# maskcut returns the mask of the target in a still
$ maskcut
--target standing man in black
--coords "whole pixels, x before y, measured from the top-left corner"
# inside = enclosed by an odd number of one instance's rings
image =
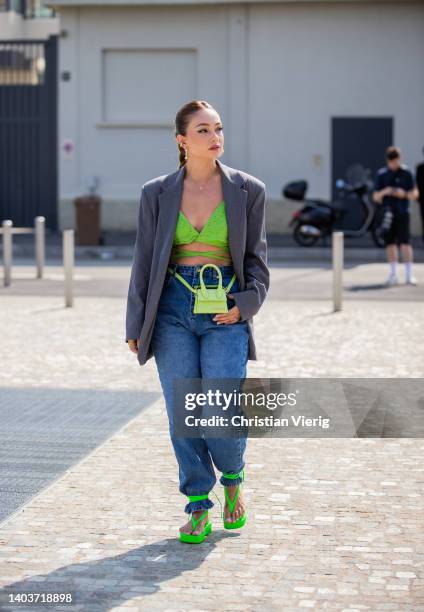
[[[397,269],[398,253],[397,245],[400,244],[405,270],[405,280],[407,284],[417,285],[417,281],[412,273],[413,251],[410,242],[410,200],[418,200],[418,191],[415,186],[413,175],[409,169],[401,163],[401,150],[397,147],[391,146],[386,151],[385,156],[387,165],[378,171],[375,181],[375,189],[373,193],[373,198],[376,203],[385,205],[393,212],[392,224],[386,235],[386,248],[387,258],[390,265],[390,273],[385,285],[398,285]]]
[[[424,162],[417,165],[416,172],[416,181],[419,193],[419,200],[421,213],[422,229],[422,238],[424,242]],[[423,155],[424,153],[424,147],[423,149]]]

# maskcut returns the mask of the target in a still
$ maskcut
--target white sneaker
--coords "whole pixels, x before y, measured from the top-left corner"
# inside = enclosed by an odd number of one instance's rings
[[[416,286],[418,284],[417,279],[413,276],[411,276],[406,278],[406,284],[408,284]]]
[[[387,279],[385,283],[386,286],[393,286],[398,284],[399,283],[398,278],[397,276],[391,273]]]

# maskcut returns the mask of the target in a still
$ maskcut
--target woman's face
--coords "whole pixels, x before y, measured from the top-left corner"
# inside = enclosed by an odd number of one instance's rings
[[[177,135],[177,142],[187,146],[187,155],[192,158],[195,157],[214,159],[223,154],[224,138],[222,124],[219,116],[216,111],[209,109],[201,109],[192,115],[187,128],[187,136]],[[210,148],[217,144],[220,148]]]

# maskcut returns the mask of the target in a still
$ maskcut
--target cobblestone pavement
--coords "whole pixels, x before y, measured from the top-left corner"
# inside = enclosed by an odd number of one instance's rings
[[[231,534],[220,526],[218,502],[210,513],[215,532],[200,546],[187,546],[177,540],[178,527],[185,522],[184,498],[178,491],[177,466],[169,439],[164,403],[161,397],[12,516],[0,526],[0,560],[1,610],[41,610],[52,606],[7,604],[7,592],[72,593],[73,604],[54,605],[54,610],[148,610],[189,611],[212,610],[287,611],[303,609],[424,611],[424,563],[423,441],[418,439],[272,439],[250,438],[247,445],[245,495],[250,516],[244,529]],[[330,301],[320,300],[285,300],[273,295],[255,318],[255,334],[260,360],[248,362],[248,377],[424,377],[423,308],[419,300],[347,300],[341,313],[332,313]],[[74,308],[64,309],[61,295],[19,295],[19,289],[2,293],[0,320],[2,328],[0,386],[4,389],[21,389],[86,391],[87,397],[99,390],[110,391],[110,403],[118,390],[143,394],[161,392],[153,358],[141,369],[123,341],[125,299],[121,297],[77,297]],[[223,501],[223,489],[218,483],[214,490]],[[119,272],[128,276],[128,267]]]

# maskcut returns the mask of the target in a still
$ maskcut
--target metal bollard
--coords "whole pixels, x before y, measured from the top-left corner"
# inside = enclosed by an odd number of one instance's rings
[[[344,235],[342,231],[332,232],[332,253],[333,275],[333,301],[334,311],[342,311],[342,277],[344,262],[344,254],[343,250],[344,244]]]
[[[45,217],[41,216],[37,216],[35,219],[35,246],[36,268],[37,269],[36,278],[42,278],[45,260]]]
[[[9,286],[11,283],[12,250],[12,236],[13,220],[3,220],[2,224],[3,244],[3,253],[4,275],[4,286]]]
[[[63,230],[63,259],[65,283],[65,307],[69,307],[73,306],[73,278],[74,256],[74,229]]]

